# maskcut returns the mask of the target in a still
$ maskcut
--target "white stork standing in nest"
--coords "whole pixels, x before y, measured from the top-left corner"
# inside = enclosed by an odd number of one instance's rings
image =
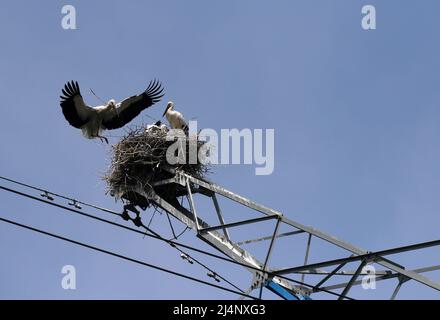
[[[131,121],[145,109],[151,106],[162,98],[164,94],[162,94],[163,89],[159,81],[154,80],[150,82],[146,90],[139,95],[135,95],[125,99],[117,104],[114,99],[109,100],[106,105],[93,107],[86,105],[81,95],[78,83],[73,81],[67,83],[62,90],[64,96],[60,96],[61,100],[60,104],[64,115],[69,124],[76,128],[81,129],[85,137],[90,139],[95,138],[99,138],[107,143],[108,139],[101,135],[102,131],[107,130],[120,128]]]
[[[172,129],[178,129],[183,130],[187,135],[188,133],[188,125],[183,116],[179,111],[174,110],[174,103],[171,101],[169,101],[163,114],[164,117],[165,115]]]

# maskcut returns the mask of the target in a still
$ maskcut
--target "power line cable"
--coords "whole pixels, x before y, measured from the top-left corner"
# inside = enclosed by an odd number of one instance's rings
[[[111,224],[140,234],[166,242],[180,251],[176,246],[178,246],[228,262],[261,272],[270,276],[276,276],[294,283],[314,289],[318,292],[324,292],[336,296],[345,298],[350,300],[354,300],[352,298],[321,288],[315,288],[315,286],[281,275],[275,274],[269,271],[264,271],[256,267],[249,265],[218,255],[190,246],[174,241],[166,239],[142,223],[141,226],[151,233],[151,234],[123,225],[71,208],[49,201],[12,189],[0,185],[0,189],[1,189],[41,202],[61,208],[65,210],[73,212],[83,216]],[[60,198],[72,201],[73,198],[68,197],[51,192],[41,188],[36,187],[8,178],[0,176],[0,179],[6,180],[38,191],[45,192]],[[95,209],[116,215],[122,217],[122,214],[114,211],[81,201],[76,201],[79,203]],[[196,261],[195,259],[188,255],[190,257]],[[239,290],[243,292],[240,288]]]
[[[11,182],[15,184],[23,186],[41,192],[61,198],[69,201],[73,201],[79,204],[103,211],[106,212],[113,214],[120,214],[116,212],[102,207],[101,207],[88,203],[81,201],[74,199],[76,198],[69,197],[49,191],[46,189],[41,188],[30,185],[13,179],[2,176],[0,176],[0,179]]]
[[[250,298],[257,300],[258,298],[252,296],[241,292],[218,285],[210,283],[206,281],[190,276],[168,269],[158,266],[139,260],[132,258],[110,251],[75,240],[62,236],[39,229],[26,225],[1,217],[0,216],[0,221],[7,223],[26,229],[71,243],[106,254],[135,263],[151,268],[180,277],[200,283],[233,293],[241,295],[245,295]]]
[[[313,285],[308,284],[282,275],[278,275],[266,270],[265,272],[256,267],[252,266],[218,255],[187,245],[174,241],[163,238],[154,231],[143,224],[141,226],[153,234],[151,234],[123,225],[89,214],[49,201],[43,199],[1,186],[0,189],[14,193],[34,200],[58,207],[65,210],[103,222],[105,222],[152,238],[163,241],[169,244],[173,247],[179,246],[228,262],[261,272],[270,276],[276,276],[283,279],[291,281],[291,282],[311,288],[318,292],[321,291],[338,297],[342,297],[351,300],[355,300],[345,295],[346,296],[321,288],[317,288]],[[115,215],[122,216],[121,214],[111,210],[104,209],[104,211]],[[65,199],[71,200],[71,198],[63,196],[61,197]],[[100,208],[100,207],[93,205],[88,206],[95,208]],[[40,190],[39,188],[31,187],[34,189]],[[50,193],[54,195],[56,193]]]
[[[166,242],[172,246],[176,250],[188,257],[194,262],[202,267],[214,275],[216,275],[221,279],[239,291],[244,292],[243,290],[224,277],[220,275],[220,274],[187,253],[177,247],[178,246],[186,247],[186,248],[197,251],[195,248],[163,238],[161,235],[141,223],[141,226],[152,234],[149,234],[145,232],[105,219],[68,207],[55,203],[49,200],[42,199],[19,191],[8,188],[0,185],[0,189],[41,202],[78,214],[98,221],[108,223],[115,226],[128,230],[150,237]],[[122,217],[122,214],[106,209],[105,212]],[[92,205],[88,205],[94,208],[100,208],[100,207]],[[65,199],[71,200],[72,199],[65,197],[61,197]],[[51,193],[49,194],[55,195],[55,193]],[[83,204],[83,202],[77,202]],[[199,251],[203,252],[202,250]]]

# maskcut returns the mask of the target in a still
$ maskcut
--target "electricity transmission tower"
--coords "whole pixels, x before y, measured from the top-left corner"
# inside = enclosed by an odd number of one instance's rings
[[[132,190],[156,206],[164,210],[196,233],[197,237],[205,242],[251,272],[253,280],[247,293],[257,288],[261,299],[262,289],[269,290],[284,299],[292,300],[299,299],[309,299],[316,293],[321,292],[336,293],[340,300],[346,298],[353,286],[368,283],[395,279],[397,283],[390,298],[394,299],[404,283],[408,281],[415,281],[438,293],[440,289],[440,284],[421,274],[440,270],[440,264],[410,270],[388,258],[391,255],[417,251],[430,247],[439,247],[439,240],[374,252],[370,252],[338,239],[314,228],[309,227],[288,218],[280,212],[254,202],[206,180],[199,179],[183,172],[165,168],[173,177],[155,182],[152,191],[147,193],[141,188]],[[250,211],[251,218],[231,221],[226,220],[219,198],[225,199]],[[325,250],[332,259],[309,263],[312,252],[312,245],[322,242],[328,247],[319,253],[322,257]],[[253,239],[235,240],[231,235],[235,230],[238,235],[248,234],[252,231],[263,232],[262,224],[269,228],[267,233]],[[176,188],[178,195],[187,198],[186,206],[174,196],[169,198],[166,192],[162,192],[167,188]],[[277,257],[288,266],[281,267],[277,264],[276,253],[281,246],[287,252]],[[252,245],[265,243],[265,250],[258,249],[260,258],[254,253]],[[381,268],[373,273],[368,266],[375,266]],[[298,256],[302,259],[301,263],[291,264]],[[342,270],[349,265],[354,265],[353,270]],[[295,281],[292,276],[299,276],[301,281]],[[342,275],[347,280],[338,281]],[[213,225],[207,221],[216,221]],[[301,252],[299,245],[304,246]],[[241,228],[247,228],[244,233]]]

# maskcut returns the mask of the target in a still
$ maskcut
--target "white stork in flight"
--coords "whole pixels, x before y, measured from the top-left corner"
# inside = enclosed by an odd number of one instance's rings
[[[159,81],[154,80],[150,82],[146,90],[139,95],[135,95],[125,99],[117,104],[114,99],[109,100],[106,105],[93,107],[86,105],[82,97],[78,83],[73,81],[67,83],[62,90],[64,96],[60,96],[61,100],[60,104],[64,115],[69,124],[76,128],[81,129],[85,137],[90,139],[95,138],[99,138],[108,144],[108,139],[100,134],[104,129],[115,129],[120,128],[131,121],[145,109],[151,106],[162,98],[164,94],[162,94],[163,89]]]
[[[164,117],[165,115],[172,129],[178,129],[183,130],[188,136],[188,126],[182,114],[178,111],[174,110],[174,103],[171,101],[169,101],[163,114]]]

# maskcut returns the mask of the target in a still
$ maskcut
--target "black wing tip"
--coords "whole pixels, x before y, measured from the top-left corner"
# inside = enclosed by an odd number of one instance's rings
[[[81,94],[78,82],[73,80],[67,82],[62,90],[62,92],[64,96],[60,96],[61,99],[64,99],[62,101],[73,98],[76,95],[81,95]]]
[[[144,93],[151,99],[152,103],[155,103],[159,101],[165,95],[163,92],[164,89],[160,81],[155,78],[151,80],[147,88]]]

